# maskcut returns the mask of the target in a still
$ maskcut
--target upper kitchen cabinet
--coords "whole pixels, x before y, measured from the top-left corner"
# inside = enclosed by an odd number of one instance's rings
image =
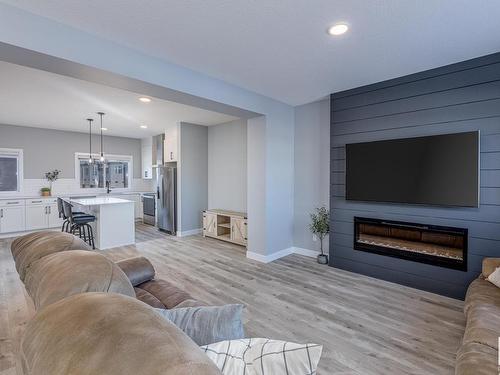
[[[152,179],[152,170],[153,160],[152,156],[153,154],[152,137],[150,137],[141,139],[141,151],[142,169],[142,173],[141,177],[144,179]]]
[[[166,129],[165,133],[164,162],[178,162],[178,143],[179,133],[178,129],[180,124],[176,124],[171,126]]]

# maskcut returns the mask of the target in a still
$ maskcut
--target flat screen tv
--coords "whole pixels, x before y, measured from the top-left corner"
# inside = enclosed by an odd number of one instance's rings
[[[351,144],[346,144],[346,200],[386,202],[410,204],[474,207],[479,206],[479,132],[471,132],[379,141]]]

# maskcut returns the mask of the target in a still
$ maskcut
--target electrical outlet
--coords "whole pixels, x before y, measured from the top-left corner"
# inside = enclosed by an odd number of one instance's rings
[[[317,235],[313,234],[312,236],[312,240],[315,242],[319,240],[318,239]]]

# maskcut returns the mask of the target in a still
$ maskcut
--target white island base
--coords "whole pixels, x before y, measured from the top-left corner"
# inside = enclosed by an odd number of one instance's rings
[[[94,233],[94,240],[96,248],[103,250],[115,247],[129,245],[135,243],[135,224],[134,201],[119,198],[109,197],[98,197],[92,198],[74,199],[70,201],[74,208],[73,211],[81,211],[96,216],[96,221],[91,223]]]

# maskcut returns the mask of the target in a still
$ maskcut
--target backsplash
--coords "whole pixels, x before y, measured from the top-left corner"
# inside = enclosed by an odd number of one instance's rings
[[[41,195],[40,190],[43,187],[47,187],[48,183],[46,179],[24,179],[21,192],[5,194],[0,194],[0,198],[4,197],[38,196]],[[60,195],[77,194],[81,195],[86,193],[84,189],[80,189],[78,181],[75,179],[71,179],[61,178],[54,182],[52,186],[52,195],[55,196]],[[118,191],[146,192],[153,191],[153,180],[135,179],[132,179],[132,184],[131,188],[126,190],[122,189],[111,189]],[[105,193],[107,189],[103,188],[104,189],[90,189],[88,194]]]

